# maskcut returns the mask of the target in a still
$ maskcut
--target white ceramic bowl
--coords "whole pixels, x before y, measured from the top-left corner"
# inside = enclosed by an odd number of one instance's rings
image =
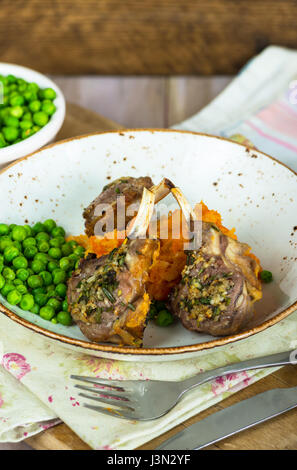
[[[56,111],[47,124],[34,135],[18,143],[0,149],[0,167],[8,163],[31,153],[41,148],[53,140],[60,129],[63,123],[65,116],[65,99],[60,89],[54,82],[44,75],[31,69],[18,65],[0,62],[0,75],[7,75],[12,74],[18,78],[22,78],[29,82],[35,82],[41,88],[52,88],[56,91],[57,96],[54,102],[57,109]]]
[[[232,343],[258,333],[288,317],[297,307],[297,228],[297,177],[296,173],[272,158],[260,152],[221,138],[194,133],[169,130],[127,130],[84,136],[53,144],[15,163],[0,173],[0,188],[6,203],[0,205],[0,222],[22,224],[53,218],[67,230],[68,234],[78,235],[84,232],[83,210],[102,190],[104,184],[122,176],[137,176],[150,175],[156,184],[166,176],[182,189],[192,205],[203,200],[209,208],[219,211],[227,228],[235,227],[239,240],[249,243],[264,268],[273,272],[274,282],[263,286],[263,299],[255,304],[256,312],[253,325],[236,335],[218,338],[187,331],[179,321],[167,328],[160,328],[151,321],[145,333],[144,348],[136,349],[109,344],[97,344],[86,339],[76,325],[68,327],[46,321],[38,316],[9,305],[0,295],[0,310],[18,323],[61,344],[97,356],[136,361],[165,361],[198,356],[206,349],[229,344],[232,351]],[[173,197],[168,197],[163,202],[172,203]]]

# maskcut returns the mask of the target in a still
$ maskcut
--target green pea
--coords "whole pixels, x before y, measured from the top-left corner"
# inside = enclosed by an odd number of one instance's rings
[[[58,226],[54,228],[51,233],[52,237],[56,237],[60,236],[65,237],[65,230],[61,227]]]
[[[43,294],[47,294],[47,290],[46,287],[40,287],[36,288],[32,290],[32,294],[35,295],[42,293]]]
[[[23,241],[27,238],[27,233],[26,229],[22,226],[16,226],[12,231],[12,239],[16,241],[22,242]]]
[[[45,319],[46,320],[51,320],[55,315],[55,309],[54,311],[53,307],[47,305],[41,308],[39,313],[41,318]]]
[[[32,128],[31,129],[23,130],[21,133],[21,137],[23,140],[31,136],[35,133]]]
[[[60,269],[56,269],[52,272],[53,282],[56,285],[62,283],[66,280],[66,274],[64,270]]]
[[[68,257],[68,259],[70,263],[72,268],[74,268],[74,267],[76,263],[76,262],[80,260],[80,258],[79,258],[75,255],[74,254],[70,254]]]
[[[18,87],[18,91],[22,94],[26,91],[27,87],[27,85],[25,82],[24,84],[20,84]]]
[[[0,224],[0,236],[7,235],[9,232],[9,228],[7,224],[2,224],[4,223]]]
[[[18,291],[19,292],[23,295],[27,293],[28,291],[27,287],[23,284],[20,284],[16,286],[16,288]]]
[[[75,269],[79,269],[78,268],[80,264],[80,260],[76,260],[78,261],[75,263]]]
[[[3,236],[2,238],[1,236],[0,243],[0,251],[3,252],[4,252],[5,248],[7,248],[9,246],[13,246],[13,243],[11,239],[7,236]]]
[[[48,271],[52,272],[57,269],[59,268],[59,266],[58,262],[52,260],[51,262],[50,260],[47,267]]]
[[[31,237],[26,238],[23,242],[23,247],[26,248],[32,246],[36,246],[37,243],[35,238]]]
[[[41,127],[36,125],[33,125],[32,129],[31,129],[33,133],[35,133],[39,131]]]
[[[7,281],[1,290],[1,292],[2,296],[7,297],[8,293],[13,290],[15,289],[15,288],[14,284],[10,281],[8,281],[8,283]]]
[[[31,264],[31,268],[33,271],[33,272],[37,274],[45,270],[46,266],[43,262],[37,259],[34,259]]]
[[[60,310],[62,305],[61,301],[60,301],[56,298],[52,297],[48,300],[47,305],[48,306],[52,307],[55,311],[59,311]]]
[[[7,295],[7,301],[12,305],[16,305],[20,303],[22,299],[22,294],[16,289],[12,289]]]
[[[268,283],[272,282],[273,278],[273,276],[271,272],[266,270],[262,270],[264,271],[261,271],[260,276],[261,280],[265,283]]]
[[[67,288],[66,284],[62,283],[58,283],[60,284],[57,284],[55,290],[59,297],[64,298],[65,298],[67,292]]]
[[[57,317],[55,316],[51,319],[51,323],[56,324],[58,323]]]
[[[24,97],[18,94],[16,94],[11,98],[10,99],[10,105],[13,107],[18,106],[22,106],[24,103]]]
[[[22,130],[26,131],[31,129],[32,125],[32,121],[28,120],[22,119],[22,121],[20,121],[19,126]]]
[[[49,259],[49,258],[48,254],[44,253],[37,253],[34,258],[34,260],[36,260],[40,261],[44,264],[46,265],[48,263]]]
[[[158,314],[155,320],[157,325],[164,327],[168,326],[173,323],[173,317],[171,313],[167,310],[161,310]]]
[[[0,273],[0,291],[2,289],[5,284],[5,279]]]
[[[50,237],[48,233],[44,231],[37,233],[36,238],[37,241],[49,241]]]
[[[11,116],[6,116],[3,121],[4,121],[5,126],[9,127],[13,127],[18,128],[20,124],[19,119],[15,117]]]
[[[38,111],[33,114],[33,122],[37,125],[41,127],[45,126],[48,122],[49,118],[47,114],[43,111]]]
[[[71,264],[70,260],[66,257],[64,257],[60,259],[59,264],[61,269],[65,271],[69,270],[71,268]]]
[[[9,127],[4,127],[2,128],[2,132],[6,141],[8,142],[12,142],[14,141],[18,138],[19,132],[17,128],[15,127],[11,127],[11,126]]]
[[[47,114],[47,115],[51,116],[55,113],[56,109],[56,106],[50,101],[44,100],[42,103],[42,105],[41,110]]]
[[[56,222],[52,219],[47,219],[43,224],[45,228],[46,232],[51,233],[52,231],[56,226]]]
[[[15,83],[16,81],[16,77],[12,74],[8,74],[6,78],[7,78],[7,82],[10,83]]]
[[[40,232],[44,232],[45,230],[44,231],[44,226],[41,222],[37,222],[32,228],[33,235],[34,233],[35,235]]]
[[[27,86],[28,90],[35,91],[33,92],[38,92],[39,90],[39,86],[34,82],[29,82]]]
[[[12,263],[15,268],[17,269],[26,268],[28,267],[28,263],[27,259],[23,256],[16,256],[18,257],[14,258]]]
[[[32,120],[32,116],[31,112],[25,112],[22,117],[22,121],[27,121],[31,122],[31,126],[33,125]]]
[[[51,239],[50,239],[49,243],[51,247],[58,248],[62,246],[65,242],[65,241],[64,237],[63,237],[57,236],[59,237],[55,237]]]
[[[34,304],[34,299],[32,295],[30,294],[24,294],[22,298],[20,303],[20,307],[22,310],[29,311],[33,308]]]
[[[67,243],[63,244],[61,248],[62,252],[62,253],[64,256],[68,256],[73,253],[73,249],[70,243],[68,241]]]
[[[35,113],[39,111],[41,107],[41,103],[40,100],[34,100],[30,101],[30,102],[28,106],[29,110],[33,113]]]
[[[27,280],[29,276],[29,271],[27,269],[21,268],[17,270],[16,273],[17,278],[21,280],[22,281],[27,281]]]
[[[28,310],[31,312],[38,315],[40,310],[40,307],[36,304],[34,303],[33,306]],[[33,303],[34,301],[34,300],[33,298]]]
[[[47,286],[46,290],[50,297],[51,296],[55,296],[56,293],[55,288],[56,286],[54,284],[50,284],[52,285]]]
[[[68,312],[68,302],[66,298],[62,303],[62,310],[66,312]]]
[[[67,312],[63,311],[60,311],[57,315],[57,319],[59,323],[63,325],[68,326],[72,325],[72,319],[71,315]]]
[[[9,227],[10,232],[12,232],[12,230],[16,227],[18,226],[15,224],[10,224]]]
[[[52,276],[50,272],[43,270],[45,271],[41,271],[39,274],[43,280],[44,285],[46,286],[50,286],[52,283]]]
[[[51,88],[47,88],[43,90],[41,90],[41,95],[44,99],[53,100],[56,98],[56,91]]]
[[[20,118],[21,118],[23,114],[23,110],[21,106],[17,105],[18,106],[14,106],[10,108],[10,115],[19,119]]]
[[[81,246],[77,246],[73,251],[73,253],[79,257],[83,257],[85,252],[85,249]]]
[[[8,246],[7,245],[5,249],[4,250],[4,258],[6,262],[12,262],[14,258],[18,257],[20,253],[18,248],[12,245]]]
[[[48,252],[49,256],[53,258],[54,259],[60,259],[62,255],[61,249],[59,248],[50,248]]]
[[[71,246],[72,250],[73,251],[78,245],[78,243],[74,240],[72,240],[66,243]]]
[[[38,293],[34,295],[34,299],[35,303],[41,307],[42,307],[47,303],[48,299],[48,295],[44,293]]]
[[[43,283],[43,279],[38,275],[30,275],[27,281],[30,288],[34,289],[40,287],[42,287]]]
[[[18,249],[21,254],[22,251],[22,243],[18,241],[13,241],[13,246],[14,246]]]
[[[43,253],[47,253],[49,251],[50,247],[48,242],[43,240],[39,242],[38,243],[38,247],[39,251]]]
[[[30,237],[31,239],[32,233],[32,229],[29,225],[25,225],[23,226],[27,233],[27,237]]]
[[[14,271],[10,268],[9,267],[5,267],[2,272],[3,277],[7,280],[12,281],[14,280],[16,276]]]
[[[38,252],[37,248],[33,245],[26,247],[24,251],[24,256],[29,259],[35,258],[34,257]]]

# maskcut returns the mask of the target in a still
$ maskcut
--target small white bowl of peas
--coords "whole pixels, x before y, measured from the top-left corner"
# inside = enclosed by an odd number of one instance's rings
[[[65,116],[65,99],[60,89],[54,82],[44,75],[31,69],[18,65],[0,62],[0,168],[13,161],[38,150],[53,140],[62,126]]]

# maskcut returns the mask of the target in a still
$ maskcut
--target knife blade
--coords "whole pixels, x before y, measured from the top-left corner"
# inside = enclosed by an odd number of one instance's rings
[[[154,450],[198,450],[261,423],[266,421],[294,408],[297,407],[297,387],[291,388],[275,389],[262,393],[217,412],[202,420],[188,427],[164,442]]]

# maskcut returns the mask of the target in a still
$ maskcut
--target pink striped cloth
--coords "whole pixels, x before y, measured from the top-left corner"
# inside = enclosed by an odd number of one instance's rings
[[[278,159],[297,171],[297,52],[292,50],[278,47],[270,46],[248,63],[240,73],[222,93],[199,113],[187,120],[173,127],[198,131],[214,134],[244,142],[249,141],[260,150]]]

